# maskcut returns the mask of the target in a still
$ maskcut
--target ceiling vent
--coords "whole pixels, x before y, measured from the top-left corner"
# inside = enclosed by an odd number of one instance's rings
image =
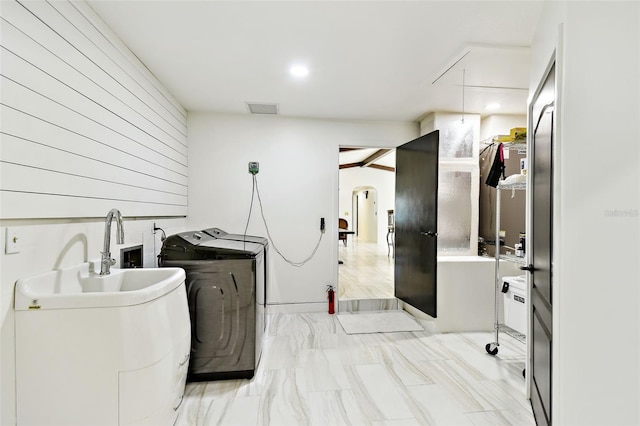
[[[252,114],[259,114],[278,115],[278,104],[255,103],[251,103],[247,102],[249,110]]]

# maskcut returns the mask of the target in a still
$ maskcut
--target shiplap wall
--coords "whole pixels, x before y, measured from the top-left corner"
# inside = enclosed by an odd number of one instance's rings
[[[112,207],[118,208],[127,216],[185,216],[187,212],[187,157],[186,112],[145,67],[110,30],[86,3],[73,1],[5,1],[1,2],[0,111],[0,188],[1,194],[0,219],[23,218],[102,217]]]

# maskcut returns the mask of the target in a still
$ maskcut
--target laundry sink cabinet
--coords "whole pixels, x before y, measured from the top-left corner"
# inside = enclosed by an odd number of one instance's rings
[[[22,425],[47,424],[82,425],[125,425],[129,424],[172,425],[177,417],[184,393],[190,350],[190,325],[183,270],[175,267],[165,273],[140,270],[141,276],[127,273],[122,282],[139,281],[139,287],[131,286],[126,290],[108,289],[96,292],[94,288],[87,290],[87,279],[98,280],[89,263],[17,281],[15,297],[17,424]],[[111,270],[115,278],[121,271]]]

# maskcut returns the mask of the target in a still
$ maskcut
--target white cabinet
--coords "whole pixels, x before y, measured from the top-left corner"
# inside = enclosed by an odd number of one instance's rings
[[[162,316],[162,324],[156,331],[165,334],[173,344],[163,357],[142,368],[123,371],[118,371],[118,391],[119,425],[152,425],[173,424],[176,418],[182,402],[186,381],[190,349],[190,324],[188,315],[175,315],[184,310],[182,301],[186,303],[186,292],[183,284],[176,295],[163,303],[166,307],[160,307]],[[156,338],[163,338],[160,334]]]
[[[86,425],[146,424],[161,425],[172,425],[177,417],[185,386],[190,348],[190,324],[185,287],[182,283],[167,293],[141,305],[97,308],[16,310],[16,361],[17,421],[19,425],[45,424]]]

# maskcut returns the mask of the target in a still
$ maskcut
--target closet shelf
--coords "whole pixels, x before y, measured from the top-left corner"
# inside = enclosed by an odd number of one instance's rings
[[[495,268],[494,297],[494,320],[495,340],[489,343],[485,346],[485,350],[491,355],[495,356],[498,352],[499,342],[499,333],[502,332],[511,336],[522,342],[526,342],[526,336],[500,322],[499,308],[502,295],[502,281],[500,271],[500,260],[502,260],[524,266],[528,265],[526,259],[514,255],[500,254],[500,245],[497,245],[495,251],[495,259],[496,263]],[[520,182],[505,184],[504,181],[500,181],[497,186],[495,206],[496,212],[495,233],[496,231],[495,241],[500,241],[500,228],[501,194],[503,190],[527,190],[526,182]],[[526,153],[526,143],[520,141],[516,142],[499,142],[495,136],[485,144],[499,143],[503,143],[503,149],[510,150],[518,150]]]
[[[520,342],[522,343],[526,342],[526,336],[523,334],[505,325],[499,325],[498,327],[499,331],[504,333],[514,338]]]
[[[510,150],[526,151],[527,147],[526,142],[506,142],[508,143],[503,142],[503,149]]]
[[[526,182],[519,182],[517,183],[507,184],[499,183],[497,189],[504,190],[526,190],[527,186],[526,187]]]
[[[481,144],[485,145],[489,145],[503,143],[503,150],[513,150],[526,151],[527,147],[526,140],[510,141],[504,141],[502,142],[498,140],[498,137],[494,137],[481,141]]]
[[[525,258],[507,254],[500,254],[498,259],[518,264],[519,265],[526,265],[527,263],[525,259]]]

